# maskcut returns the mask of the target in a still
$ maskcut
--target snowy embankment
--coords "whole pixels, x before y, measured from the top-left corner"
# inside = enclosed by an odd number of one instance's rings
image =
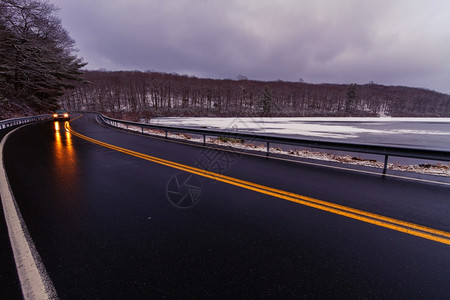
[[[313,159],[317,160],[372,167],[382,169],[384,165],[383,162],[355,157],[348,155],[339,155],[317,151],[302,149],[284,150],[278,147],[270,147],[270,153],[279,154],[301,158]],[[425,164],[415,165],[404,165],[396,163],[388,163],[388,169],[393,170],[413,172],[417,173],[444,176],[450,176],[450,163]],[[242,142],[241,140],[222,138],[207,138],[205,143],[245,150],[261,151],[265,153],[267,149],[265,144],[259,144],[252,142]],[[175,139],[186,140],[203,143],[203,138],[194,137],[188,134],[182,133],[169,133],[167,137]],[[160,130],[144,129],[143,133],[165,137],[165,132]],[[129,130],[141,132],[141,127],[128,126],[122,125],[118,126]],[[181,119],[179,118],[168,118],[176,122],[177,126],[188,127],[195,127],[185,122],[177,123],[174,119]],[[211,126],[211,123],[207,126],[200,125],[203,123],[195,123],[197,127],[219,128]],[[170,125],[163,122],[158,122],[159,125]],[[351,118],[353,123],[355,118]],[[450,118],[446,120],[450,123]],[[221,123],[215,123],[216,126]],[[230,132],[230,129],[225,132]],[[297,120],[301,118],[294,118]],[[170,123],[171,126],[175,124]]]

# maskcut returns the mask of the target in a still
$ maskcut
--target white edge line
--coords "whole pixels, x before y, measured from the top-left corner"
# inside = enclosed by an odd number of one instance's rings
[[[0,144],[0,159],[1,163],[0,170],[0,194],[5,218],[11,245],[18,274],[24,299],[58,299],[56,291],[50,278],[35,247],[15,200],[8,180],[4,165],[3,154],[4,145],[8,137],[17,130],[28,125],[24,125],[8,133],[3,139]]]

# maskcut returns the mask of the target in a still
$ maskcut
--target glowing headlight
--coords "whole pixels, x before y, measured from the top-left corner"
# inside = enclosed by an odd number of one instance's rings
[[[53,114],[53,117],[56,118],[59,116],[57,114]]]
[[[69,117],[69,115],[70,114],[66,113],[64,115],[65,118]]]

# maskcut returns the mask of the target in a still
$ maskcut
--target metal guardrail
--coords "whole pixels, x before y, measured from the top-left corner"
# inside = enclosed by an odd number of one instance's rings
[[[389,156],[414,158],[421,159],[427,159],[437,161],[450,161],[450,151],[437,150],[413,148],[393,146],[387,146],[364,144],[337,142],[314,140],[292,138],[246,133],[241,133],[234,131],[225,131],[206,129],[200,129],[177,127],[153,125],[120,120],[107,117],[101,114],[97,114],[103,123],[111,126],[118,127],[118,124],[124,124],[128,130],[128,126],[132,126],[140,128],[143,134],[144,128],[165,131],[165,137],[168,138],[168,133],[188,133],[203,136],[203,144],[206,145],[206,137],[210,136],[230,138],[261,142],[266,143],[267,147],[267,156],[270,152],[270,144],[278,144],[293,145],[303,147],[350,152],[374,154],[384,156],[384,163],[383,174],[386,174]]]
[[[40,116],[35,116],[20,118],[9,119],[0,121],[0,130],[10,127],[29,123],[34,122],[50,119],[51,115],[38,115]]]

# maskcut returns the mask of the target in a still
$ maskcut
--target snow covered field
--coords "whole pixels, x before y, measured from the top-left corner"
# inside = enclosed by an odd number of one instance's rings
[[[324,140],[346,140],[357,143],[395,145],[424,148],[446,150],[450,149],[450,118],[156,118],[151,120],[151,124],[160,125],[199,128],[205,128],[273,135]]]

